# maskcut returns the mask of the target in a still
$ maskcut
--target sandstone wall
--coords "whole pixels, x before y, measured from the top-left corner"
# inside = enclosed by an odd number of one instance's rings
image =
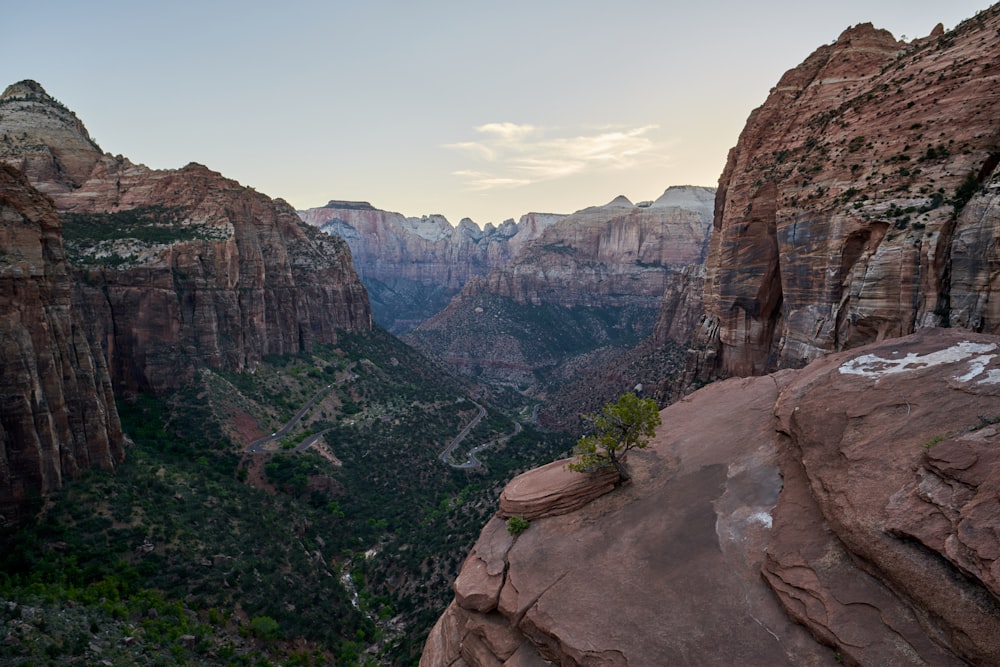
[[[834,44],[823,46],[783,76],[762,107],[752,113],[720,179],[704,294],[704,313],[697,336],[701,377],[756,374],[783,367],[798,367],[829,352],[908,333],[923,327],[951,323],[984,331],[997,331],[995,317],[990,314],[992,242],[997,236],[997,209],[990,207],[1000,149],[1000,106],[997,101],[1000,48],[995,37],[1000,25],[1000,9],[991,8],[946,34],[939,28],[929,37],[906,44],[866,23],[845,31]],[[971,192],[984,186],[988,189],[966,203]]]
[[[115,385],[126,390],[151,389],[158,391],[181,385],[198,364],[238,371],[251,370],[264,355],[305,351],[316,342],[334,342],[337,330],[357,331],[372,327],[366,291],[354,271],[347,243],[306,226],[287,203],[265,196],[194,163],[178,170],[152,170],[121,157],[101,153],[75,115],[46,94],[39,84],[29,81],[10,86],[0,98],[0,159],[24,171],[33,185],[50,195],[64,220],[67,253],[75,273],[73,300],[93,341],[100,341]]]
[[[622,196],[606,205],[581,210],[547,228],[507,264],[482,277],[472,278],[445,309],[405,336],[405,340],[468,373],[481,374],[493,380],[531,384],[541,375],[561,383],[589,368],[598,366],[626,347],[632,347],[652,332],[666,291],[679,282],[687,282],[685,267],[704,260],[711,221],[714,192],[709,188],[682,186],[669,188],[657,201],[637,207]]]
[[[263,356],[309,350],[313,344],[335,342],[337,330],[356,331],[371,328],[371,317],[365,289],[353,270],[349,249],[343,241],[303,225],[289,205],[243,187],[202,166],[193,164],[174,172],[141,171],[126,182],[116,210],[139,211],[158,205],[180,208],[182,221],[199,229],[197,237],[160,244],[144,244],[127,240],[115,252],[127,260],[111,266],[92,250],[77,263],[77,302],[88,315],[93,337],[104,342],[115,380],[124,388],[160,390],[176,386],[198,365],[241,371],[252,370]],[[100,202],[87,206],[102,211]],[[86,221],[78,206],[74,211]]]
[[[124,459],[123,438],[107,369],[100,349],[88,341],[83,313],[71,304],[71,277],[64,258],[59,218],[49,199],[32,189],[21,173],[5,165],[0,167],[0,366],[0,524],[18,519],[30,498],[58,489],[66,478],[76,477],[82,470],[93,467],[112,468]]]
[[[304,221],[329,233],[344,238],[350,246],[357,271],[371,294],[375,320],[397,334],[408,330],[442,309],[470,278],[483,275],[511,260],[523,246],[538,236],[546,228],[565,216],[553,214],[529,213],[517,221],[507,220],[498,227],[488,223],[482,230],[470,219],[463,219],[455,228],[441,215],[413,218],[377,209],[366,202],[332,201],[325,206],[298,212]]]
[[[710,188],[672,187],[650,205],[637,207],[622,196],[607,205],[584,209],[548,228],[511,263],[487,275],[483,289],[521,303],[554,303],[565,307],[638,305],[657,308],[663,294],[673,279],[673,272],[704,261],[713,192]]]

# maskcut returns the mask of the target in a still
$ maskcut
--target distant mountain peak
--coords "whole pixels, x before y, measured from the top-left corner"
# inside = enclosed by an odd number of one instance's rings
[[[606,205],[606,207],[634,207],[634,205],[627,197],[623,195],[619,195]]]
[[[335,200],[331,200],[322,208],[333,209],[356,210],[377,210],[369,202],[365,201]]]
[[[0,96],[0,100],[11,98],[43,97],[52,99],[40,84],[33,80],[27,79],[15,83],[8,86]]]
[[[47,93],[37,81],[24,80],[8,86],[0,97],[2,116],[0,120],[0,160],[16,163],[41,190],[51,195],[55,190],[66,191],[80,186],[89,176],[92,168],[104,153],[91,137],[83,124],[71,110]]]
[[[714,202],[716,192],[715,188],[700,186],[669,186],[659,198],[652,202],[651,206],[656,208],[665,207],[694,207],[709,202]]]

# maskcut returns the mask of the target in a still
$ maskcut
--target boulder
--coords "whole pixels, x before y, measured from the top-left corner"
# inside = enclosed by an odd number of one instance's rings
[[[614,489],[620,478],[619,474],[613,467],[585,473],[571,471],[567,466],[573,459],[563,459],[519,475],[506,485],[500,496],[498,515],[503,518],[518,517],[530,520],[572,512]]]

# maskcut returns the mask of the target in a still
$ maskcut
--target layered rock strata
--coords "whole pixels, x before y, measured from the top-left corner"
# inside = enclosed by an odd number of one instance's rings
[[[482,229],[467,217],[454,227],[443,216],[434,215],[417,218],[376,209],[366,202],[330,201],[326,206],[298,212],[304,221],[330,234],[344,238],[350,246],[356,270],[369,291],[375,320],[391,332],[400,333],[407,331],[441,310],[471,277],[484,275],[492,269],[507,263],[529,242],[539,236],[543,230],[565,216],[554,214],[532,213],[522,216],[516,224],[511,218],[498,226],[488,223]]]
[[[75,307],[83,314],[90,336],[104,349],[115,385],[128,391],[149,388],[159,391],[181,385],[198,364],[237,371],[252,370],[264,355],[307,351],[314,343],[334,342],[338,330],[356,331],[371,328],[371,316],[366,292],[353,269],[349,247],[340,239],[323,234],[302,222],[286,202],[271,199],[194,163],[179,170],[155,170],[100,152],[75,115],[46,94],[36,82],[22,82],[9,87],[0,98],[0,159],[23,170],[34,185],[51,196],[64,219],[67,255],[76,272]]]
[[[995,664],[1000,658],[1000,596],[994,564],[1000,512],[994,497],[1000,435],[992,416],[1000,402],[1000,338],[955,330],[925,329],[917,334],[830,356],[800,370],[714,383],[663,410],[663,426],[648,449],[630,453],[632,482],[569,513],[538,517],[517,537],[510,536],[499,516],[486,525],[455,583],[455,598],[427,638],[421,665],[579,665],[738,664],[799,665],[870,664],[925,665]],[[542,469],[524,474],[523,480],[551,475]]]
[[[584,209],[549,227],[510,264],[489,274],[482,282],[482,289],[522,304],[555,304],[565,307],[618,306],[635,305],[657,308],[664,292],[671,283],[672,272],[704,261],[713,207],[714,189],[689,186],[672,186],[651,204],[635,205],[622,195],[606,205]]]
[[[86,327],[80,311],[72,306],[70,273],[64,257],[59,218],[49,199],[32,188],[19,171],[0,163],[0,370],[0,524],[18,520],[28,500],[59,488],[64,479],[76,477],[82,470],[93,467],[111,469],[124,459],[123,437],[114,400],[110,377],[99,347],[92,346],[85,334]]]
[[[1000,219],[995,205],[1000,144],[1000,104],[996,104],[1000,66],[1000,8],[992,7],[947,33],[938,28],[929,37],[906,43],[866,23],[847,30],[832,44],[820,47],[800,65],[786,73],[761,107],[752,113],[720,177],[704,295],[704,316],[698,331],[698,375],[703,379],[719,376],[758,374],[782,367],[800,367],[826,353],[905,334],[926,326],[950,324],[997,333],[994,291],[995,240]]]
[[[612,491],[621,478],[614,468],[599,470],[586,474],[570,471],[567,467],[568,459],[556,461],[528,473],[517,476],[507,484],[500,496],[498,517],[503,518],[518,517],[529,520],[569,513],[580,508],[601,496]]]
[[[490,272],[486,277],[472,278],[446,308],[408,334],[406,340],[465,372],[496,380],[532,384],[540,371],[551,377],[559,365],[585,355],[573,368],[596,365],[602,357],[588,358],[591,353],[605,354],[637,343],[652,332],[664,294],[683,274],[684,267],[704,261],[710,229],[714,190],[707,188],[685,186],[668,188],[657,201],[635,206],[622,196],[606,205],[584,209],[547,228],[509,263]]]

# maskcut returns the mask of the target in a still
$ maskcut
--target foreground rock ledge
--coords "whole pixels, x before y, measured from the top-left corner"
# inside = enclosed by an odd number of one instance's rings
[[[456,597],[430,633],[420,664],[425,666],[632,665],[832,665],[839,664],[947,665],[1000,663],[1000,603],[996,565],[1000,515],[996,480],[1000,479],[1000,387],[1000,338],[933,329],[822,359],[801,370],[715,383],[663,411],[663,427],[648,449],[631,453],[632,482],[564,514],[537,517],[517,539],[507,534],[500,516],[488,523],[455,584]],[[559,476],[551,463],[526,482]],[[522,478],[505,497],[521,498]]]

